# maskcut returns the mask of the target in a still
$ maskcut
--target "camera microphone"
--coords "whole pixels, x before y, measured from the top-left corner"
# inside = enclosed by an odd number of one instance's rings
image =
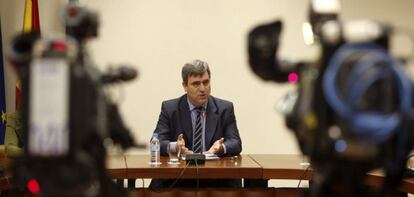
[[[132,66],[121,66],[117,68],[109,70],[108,72],[102,75],[101,79],[104,84],[108,84],[112,83],[123,82],[129,81],[135,79],[138,75],[138,73],[136,69],[131,67]]]
[[[32,49],[36,41],[40,38],[40,34],[36,32],[32,32],[28,33],[24,33],[19,35],[14,38],[13,38],[9,52],[9,59],[14,67],[18,74],[21,74],[21,71],[28,69],[28,64],[29,66],[32,56]]]
[[[248,47],[249,63],[250,67],[254,73],[262,79],[267,81],[271,80],[279,83],[292,82],[292,74],[296,75],[297,67],[300,63],[291,62],[278,58],[277,54],[279,46],[279,39],[283,26],[282,21],[278,20],[269,24],[265,24],[255,28],[249,33],[248,40]]]

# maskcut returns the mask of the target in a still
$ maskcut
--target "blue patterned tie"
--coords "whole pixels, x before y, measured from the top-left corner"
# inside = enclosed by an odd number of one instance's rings
[[[203,124],[202,117],[203,111],[203,107],[197,107],[196,109],[197,115],[196,120],[194,133],[193,140],[193,152],[196,153],[202,153],[202,142]]]

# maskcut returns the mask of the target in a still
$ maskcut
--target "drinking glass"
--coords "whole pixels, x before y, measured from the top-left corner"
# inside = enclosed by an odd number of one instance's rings
[[[179,148],[172,148],[169,146],[167,146],[167,151],[169,155],[169,160],[168,164],[175,165],[179,164],[179,158],[180,150],[176,150]]]

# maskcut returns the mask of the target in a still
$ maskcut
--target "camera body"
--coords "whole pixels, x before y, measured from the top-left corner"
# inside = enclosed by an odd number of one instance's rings
[[[294,63],[282,61],[277,57],[279,38],[282,31],[282,22],[278,21],[256,27],[250,32],[248,40],[249,63],[252,71],[264,80],[269,80],[280,83],[289,82],[289,76],[293,73],[299,77],[296,90],[285,99],[291,105],[284,112],[287,127],[293,131],[302,152],[310,158],[312,167],[316,170],[316,180],[310,190],[310,195],[321,196],[341,195],[345,196],[370,195],[375,192],[365,190],[363,181],[368,171],[377,168],[384,169],[386,176],[383,187],[387,191],[394,189],[401,179],[405,168],[406,157],[412,148],[413,140],[411,129],[413,124],[412,113],[408,110],[412,108],[412,82],[406,74],[401,63],[388,52],[392,28],[387,25],[365,20],[343,22],[338,19],[339,11],[339,2],[331,1],[326,8],[319,3],[324,0],[313,0],[311,6],[309,17],[310,23],[304,25],[305,40],[319,45],[321,49],[321,57],[315,62],[298,61]],[[337,191],[339,184],[345,188],[342,192]]]
[[[122,120],[116,103],[112,101],[105,89],[106,85],[132,80],[138,75],[135,69],[126,66],[103,73],[99,71],[88,57],[84,45],[87,39],[96,35],[98,25],[96,15],[74,2],[70,2],[64,10],[66,16],[68,35],[41,38],[36,34],[22,34],[13,39],[10,59],[22,83],[21,100],[20,108],[22,125],[24,154],[14,162],[14,175],[19,186],[26,187],[31,193],[46,196],[127,196],[126,192],[113,183],[106,171],[106,148],[103,141],[110,138],[115,144],[119,144],[125,149],[136,145],[131,133]],[[40,186],[40,190],[32,191],[33,182]]]

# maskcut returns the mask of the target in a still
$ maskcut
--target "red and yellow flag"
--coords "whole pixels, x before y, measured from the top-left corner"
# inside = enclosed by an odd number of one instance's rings
[[[38,0],[25,0],[24,18],[23,21],[23,31],[24,33],[33,32],[39,32],[40,34],[40,24],[39,17],[38,4]]]
[[[38,6],[38,0],[25,0],[25,5],[23,23],[23,33],[36,32],[40,34],[40,24]],[[17,80],[16,85],[16,109],[18,109],[20,101],[21,89],[21,84],[20,80]]]

